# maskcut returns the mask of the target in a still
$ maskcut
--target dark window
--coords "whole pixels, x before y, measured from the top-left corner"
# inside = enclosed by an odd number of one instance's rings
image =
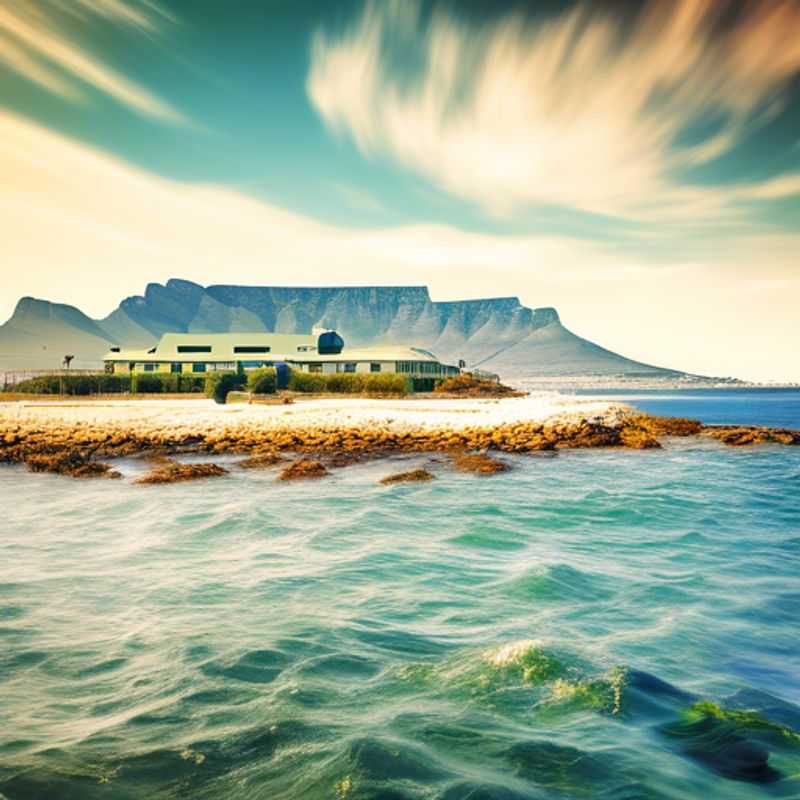
[[[192,364],[192,372],[206,372],[206,364],[202,362],[196,362]]]
[[[155,371],[156,365],[152,363],[145,363],[143,366],[144,371],[147,372],[151,372]]]
[[[267,353],[272,349],[268,346],[234,346],[234,353],[250,354]]]
[[[344,372],[353,373],[357,372],[356,371],[356,363],[345,363],[344,366]]]
[[[381,364],[377,362],[372,362],[370,365],[370,370],[372,373],[381,372]]]
[[[312,373],[322,373],[322,364],[318,363],[314,364],[309,364],[309,372]]]
[[[170,369],[171,373],[181,373],[182,371],[182,364],[178,362],[175,362],[171,364],[171,368]]]
[[[182,353],[209,353],[212,351],[212,347],[209,345],[177,345],[177,352]]]

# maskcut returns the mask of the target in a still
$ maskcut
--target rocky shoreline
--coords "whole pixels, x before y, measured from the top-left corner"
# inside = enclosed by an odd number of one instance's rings
[[[800,431],[757,427],[704,425],[696,420],[655,416],[615,409],[614,413],[602,416],[535,421],[518,421],[488,425],[413,427],[388,424],[334,425],[271,424],[267,426],[251,424],[184,425],[179,427],[108,420],[90,422],[43,417],[16,419],[10,415],[0,419],[0,463],[24,463],[31,471],[56,473],[78,477],[121,477],[110,462],[118,458],[139,455],[154,459],[153,470],[136,482],[163,483],[228,474],[228,470],[212,463],[185,465],[168,458],[182,453],[246,455],[241,468],[281,467],[281,480],[327,476],[329,470],[362,460],[400,453],[446,453],[455,469],[488,475],[508,468],[490,453],[530,453],[577,448],[660,449],[662,437],[706,437],[734,447],[763,444],[800,445]]]

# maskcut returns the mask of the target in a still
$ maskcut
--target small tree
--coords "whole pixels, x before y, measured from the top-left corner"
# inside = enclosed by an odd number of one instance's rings
[[[247,381],[247,386],[249,391],[255,394],[275,394],[277,386],[277,374],[274,368],[267,367],[254,370],[249,375]]]
[[[226,372],[224,373],[212,373],[206,377],[205,390],[206,396],[213,398],[217,404],[225,404],[229,391],[239,390],[244,388],[243,378],[234,372]]]

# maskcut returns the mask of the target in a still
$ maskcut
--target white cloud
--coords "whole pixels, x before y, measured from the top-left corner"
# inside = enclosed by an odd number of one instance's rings
[[[391,0],[381,3],[369,2],[352,28],[339,33],[315,32],[307,90],[311,100],[331,129],[350,135],[366,155],[387,154],[431,179],[446,190],[479,203],[495,214],[506,215],[529,203],[562,205],[607,214],[644,218],[691,217],[715,213],[745,193],[745,187],[729,190],[677,187],[669,177],[679,167],[710,160],[728,151],[764,112],[768,100],[776,108],[776,96],[800,67],[800,11],[795,3],[755,0],[744,7],[738,24],[725,33],[710,34],[713,10],[721,7],[696,0],[654,0],[623,38],[617,18],[580,8],[554,19],[533,24],[516,15],[481,26],[471,25],[443,11],[435,11],[423,23],[416,0]],[[692,148],[674,149],[675,137],[699,115],[718,115],[726,121],[716,135]],[[417,75],[406,75],[393,58],[396,51],[418,56],[422,65]]]
[[[38,3],[33,0],[18,0],[12,5],[0,6],[0,62],[23,77],[67,99],[84,100],[81,90],[82,83],[89,85],[142,114],[173,122],[184,120],[179,112],[143,88],[94,58],[65,32],[56,25],[57,12],[68,13],[80,23],[101,15],[117,24],[132,27],[151,36],[158,30],[156,15],[158,6],[150,5],[140,7],[117,0],[76,0],[66,4],[60,0]]]
[[[468,232],[446,225],[419,224],[376,229],[343,228],[310,219],[225,188],[193,185],[159,178],[9,114],[0,113],[0,215],[3,221],[0,320],[8,317],[20,295],[31,295],[74,304],[98,318],[110,312],[124,295],[140,293],[147,282],[180,277],[203,283],[238,283],[256,285],[355,285],[428,284],[435,300],[517,294],[526,305],[555,305],[573,330],[634,358],[708,374],[734,374],[749,378],[800,378],[795,346],[800,336],[795,298],[800,290],[796,236],[738,236],[660,267],[595,243],[552,236],[502,236]]]

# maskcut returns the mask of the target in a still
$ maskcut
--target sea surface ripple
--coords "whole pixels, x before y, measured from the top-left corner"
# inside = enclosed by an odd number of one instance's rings
[[[592,451],[513,457],[514,471],[489,478],[453,473],[442,460],[431,465],[438,479],[427,484],[379,486],[376,479],[426,457],[351,466],[318,481],[279,483],[273,471],[238,471],[211,481],[150,488],[112,481],[81,482],[4,466],[0,471],[4,523],[0,545],[0,795],[11,800],[126,798],[443,798],[743,798],[800,796],[800,645],[800,449],[774,447],[731,451],[711,442],[674,441],[663,451]]]

